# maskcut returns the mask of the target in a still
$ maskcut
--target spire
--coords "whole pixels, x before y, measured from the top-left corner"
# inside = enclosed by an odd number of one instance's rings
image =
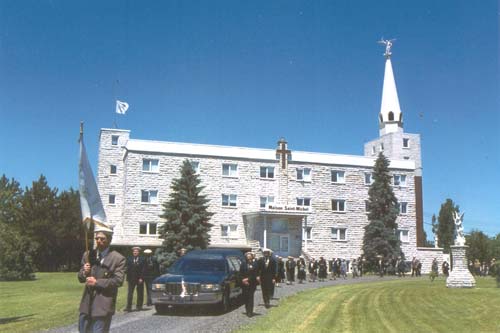
[[[382,96],[381,107],[379,117],[380,136],[389,133],[401,131],[403,126],[403,120],[398,97],[397,90],[392,67],[391,59],[392,51],[391,53],[392,42],[395,39],[389,40],[382,40],[378,43],[386,45],[386,50],[384,54],[386,60]]]

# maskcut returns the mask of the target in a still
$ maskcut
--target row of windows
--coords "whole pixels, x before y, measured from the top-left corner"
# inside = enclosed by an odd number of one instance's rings
[[[236,238],[238,235],[238,224],[221,224],[220,229],[221,233],[220,234],[221,237]],[[158,223],[139,223],[139,235],[158,235]],[[344,227],[330,227],[331,236],[333,240],[343,241],[347,240],[348,232],[348,228]],[[399,239],[403,242],[409,242],[409,231],[400,229],[398,232]],[[306,227],[303,234],[303,238],[306,240],[313,240],[312,233],[312,227]]]
[[[158,204],[158,190],[141,190],[141,202],[143,203]],[[237,207],[237,194],[222,194],[222,198],[221,205],[224,207]],[[335,212],[347,212],[346,199],[331,199],[331,209]],[[274,196],[259,196],[260,204],[260,208],[266,208],[267,205],[274,203]],[[305,197],[296,197],[296,206],[311,207],[311,198]],[[399,202],[398,207],[400,214],[407,214],[407,210],[408,202]],[[108,204],[116,204],[116,194],[108,194]],[[365,199],[365,211],[368,212],[368,201]]]
[[[344,227],[332,227],[330,230],[332,239],[338,241],[344,241],[348,240],[348,228]],[[410,241],[409,236],[409,230],[399,229],[398,228],[397,233],[400,241],[406,243]],[[306,240],[311,240],[313,239],[312,234],[312,227],[306,227],[303,234],[303,238]]]
[[[142,169],[144,172],[159,173],[159,159],[143,159],[143,165]],[[296,180],[300,181],[309,182],[312,180],[312,168],[296,168]],[[238,177],[238,164],[222,164],[222,176],[229,177]],[[346,183],[345,171],[339,170],[331,170],[331,183]],[[262,166],[260,169],[260,177],[266,179],[275,179],[275,167],[269,166]],[[400,174],[393,174],[393,182],[394,186],[407,186],[406,175]],[[371,185],[373,182],[373,174],[368,172],[364,173],[364,179],[365,185]],[[199,162],[191,162],[195,173],[199,173]],[[110,165],[110,174],[115,175],[117,172],[117,165]]]

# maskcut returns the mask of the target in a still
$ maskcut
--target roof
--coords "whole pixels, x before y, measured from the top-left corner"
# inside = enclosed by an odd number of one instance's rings
[[[157,154],[171,154],[195,157],[214,157],[232,159],[246,159],[266,161],[277,163],[276,154],[276,150],[272,149],[265,149],[242,147],[201,144],[160,141],[129,139],[125,146],[128,151]],[[357,166],[370,168],[374,166],[375,162],[375,158],[362,156],[296,151],[292,151],[292,160],[288,163],[304,163],[332,165]],[[398,169],[415,170],[415,165],[414,161],[408,160],[391,160],[390,169]]]

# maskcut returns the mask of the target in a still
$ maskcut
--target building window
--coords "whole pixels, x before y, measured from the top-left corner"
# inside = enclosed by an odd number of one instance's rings
[[[157,235],[157,223],[140,223],[139,226],[139,234],[144,235]]]
[[[305,206],[307,207],[311,206],[311,199],[309,198],[297,198],[297,206]]]
[[[115,165],[110,165],[110,174],[113,175],[117,174],[117,166]]]
[[[408,160],[411,158],[407,156],[402,157],[405,159],[403,160]]]
[[[365,200],[365,212],[367,212],[368,214],[369,210],[369,200]]]
[[[114,146],[118,145],[119,137],[118,135],[112,135],[111,138],[111,144]]]
[[[398,205],[399,213],[402,214],[407,214],[407,202],[399,202]]]
[[[376,153],[376,147],[374,146],[372,146],[372,155],[375,155]]]
[[[409,148],[409,138],[403,138],[403,147],[405,148]]]
[[[373,173],[364,173],[364,179],[365,185],[371,185],[373,182]]]
[[[409,230],[398,230],[399,232],[399,239],[400,241],[405,243],[409,242]]]
[[[332,229],[331,227],[331,232],[333,240],[346,240],[346,228],[342,228],[334,227]]]
[[[157,159],[143,159],[143,165],[142,170],[145,172],[158,172],[159,168],[159,160]]]
[[[108,202],[109,204],[113,204],[114,206],[115,202],[115,198],[116,198],[114,194],[109,194],[108,197]]]
[[[190,161],[191,166],[195,174],[199,174],[200,168],[200,162],[196,161]]]
[[[311,240],[312,238],[312,227],[307,227],[304,229],[304,233],[303,238],[306,240]]]
[[[272,196],[260,196],[260,208],[266,208],[268,204],[274,203],[274,197]]]
[[[141,190],[141,202],[144,203],[150,203],[154,204],[158,203],[158,191],[156,190]]]
[[[223,164],[222,167],[222,175],[228,177],[237,177],[238,175],[238,171],[237,164]]]
[[[406,175],[402,175],[399,174],[395,175],[394,176],[394,185],[397,186],[403,186],[403,187],[407,185],[406,182]]]
[[[382,143],[380,143],[380,151],[384,151],[384,144]]]
[[[334,183],[345,183],[345,172],[343,171],[332,170],[331,173],[331,181]]]
[[[222,194],[222,206],[227,207],[236,207],[237,205],[237,195],[235,194]]]
[[[274,178],[274,167],[262,167],[261,165],[260,170],[260,176],[261,178],[272,179]]]
[[[344,212],[346,211],[346,207],[345,200],[335,199],[333,199],[332,202],[332,210],[336,212]]]
[[[297,168],[297,180],[302,181],[306,181],[310,182],[311,180],[311,168]]]
[[[221,224],[221,236],[224,237],[228,237],[233,238],[237,236],[237,224]]]
[[[391,110],[388,115],[388,120],[390,121],[394,121],[394,114]]]

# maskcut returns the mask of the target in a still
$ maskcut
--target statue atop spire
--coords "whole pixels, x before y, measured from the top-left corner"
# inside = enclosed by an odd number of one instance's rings
[[[394,39],[384,40],[382,37],[380,41],[378,41],[379,44],[383,44],[387,47],[386,48],[384,55],[386,58],[390,58],[392,54],[391,50],[393,43],[391,43],[397,39]]]

